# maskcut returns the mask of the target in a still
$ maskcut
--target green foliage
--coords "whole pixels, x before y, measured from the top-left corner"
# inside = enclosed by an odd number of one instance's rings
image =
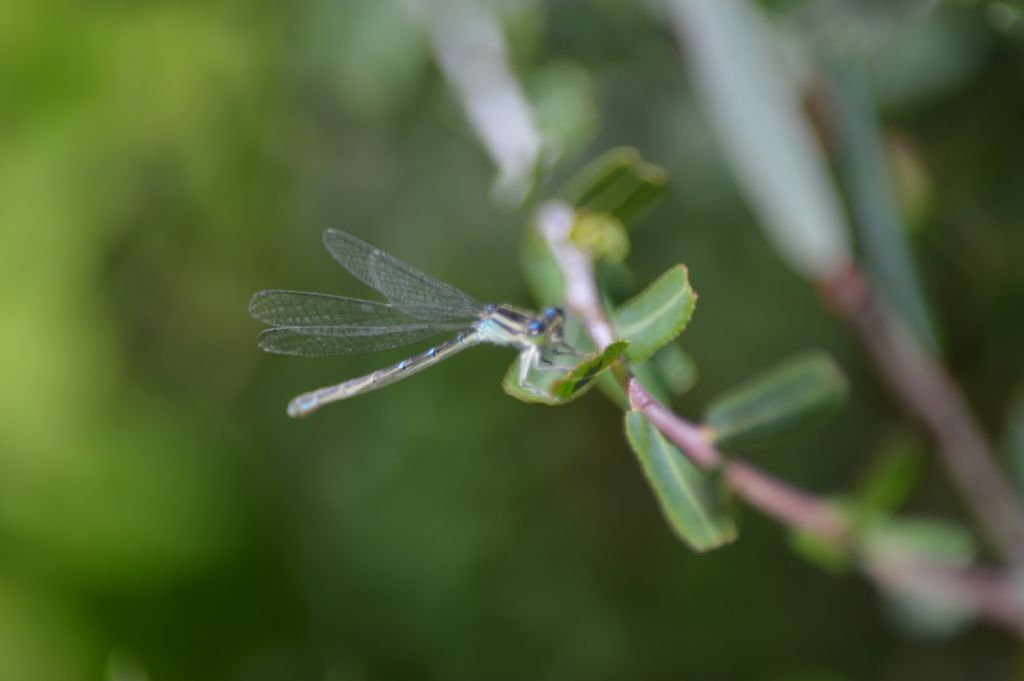
[[[1004,437],[1004,445],[1009,462],[1009,466],[1014,476],[1019,494],[1024,498],[1024,390],[1018,388],[1018,392],[1011,404],[1007,420]]]
[[[888,574],[906,586],[889,591],[889,601],[894,618],[909,631],[919,636],[932,637],[948,636],[962,629],[972,618],[972,613],[966,603],[958,599],[956,592],[933,585],[927,569],[919,567],[921,562],[951,568],[963,568],[970,564],[976,555],[972,535],[962,526],[943,520],[904,517],[879,522],[865,529],[861,545],[867,563],[876,570]]]
[[[642,160],[638,151],[631,147],[621,147],[607,152],[589,164],[568,182],[562,190],[563,197],[582,213],[603,213],[614,217],[624,224],[630,224],[666,192],[669,187],[669,176],[662,168]]]
[[[645,290],[616,309],[612,315],[612,321],[618,336],[630,342],[630,347],[626,354],[631,361],[642,361],[648,359],[658,350],[676,338],[684,330],[692,315],[698,297],[689,284],[687,267],[678,264],[662,275]]]
[[[856,565],[856,556],[851,547],[827,540],[813,533],[796,530],[791,530],[788,534],[790,545],[796,553],[815,565],[838,576],[850,573]]]
[[[719,476],[701,470],[665,439],[641,412],[631,411],[626,414],[625,423],[627,437],[656,496],[669,525],[680,538],[695,551],[704,552],[720,547],[735,540],[737,531],[729,510],[725,487]]]
[[[887,515],[897,510],[910,496],[921,477],[923,466],[923,457],[919,442],[910,435],[902,434],[890,439],[877,454],[855,498],[855,516],[862,524]]]
[[[896,203],[895,192],[874,105],[862,75],[856,67],[835,66],[833,70],[841,147],[839,159],[849,192],[854,222],[864,253],[865,263],[889,300],[908,323],[920,342],[934,352],[938,351],[939,344],[923,290],[907,242],[906,231]]]
[[[521,355],[510,367],[502,383],[503,390],[509,395],[526,403],[540,403],[554,406],[564,404],[574,400],[581,396],[591,388],[596,378],[608,369],[628,347],[628,341],[619,341],[609,345],[603,352],[586,355],[571,366],[554,369],[546,366],[533,369],[527,379],[528,385],[521,384],[519,380],[522,359]]]
[[[693,358],[676,343],[669,343],[656,351],[650,362],[656,367],[659,377],[664,384],[669,393],[676,396],[684,394],[694,387],[698,379],[698,368]]]
[[[601,117],[600,112],[594,101],[593,80],[589,71],[577,61],[559,60],[547,64],[535,72],[528,82],[530,98],[534,106],[535,115],[545,141],[550,147],[550,162],[573,156],[584,148],[596,134]]]
[[[527,291],[513,255],[526,213],[497,210],[487,194],[493,172],[464,115],[399,0],[295,3],[0,1],[0,305],[5,317],[0,342],[0,679],[51,681],[109,679],[478,679],[483,669],[501,678],[802,678],[817,668],[823,678],[930,678],[936,669],[1013,670],[1020,644],[1002,633],[979,625],[963,645],[909,649],[857,579],[832,579],[796,567],[775,526],[752,513],[745,540],[724,551],[693,557],[665,532],[642,483],[630,479],[619,413],[601,399],[580,400],[567,410],[532,409],[508,399],[490,379],[512,361],[506,350],[468,352],[440,368],[298,425],[283,414],[282,398],[400,360],[400,353],[292,363],[261,354],[252,345],[258,326],[242,310],[252,291],[272,287],[354,292],[316,243],[325,226],[347,229],[486,301],[563,303],[563,281],[537,238],[523,241]],[[680,52],[650,3],[498,3],[528,31],[504,26],[514,70],[530,92],[541,127],[570,152],[599,123],[599,141],[627,140],[672,170],[671,198],[646,214],[643,247],[633,247],[629,265],[653,273],[684,257],[702,295],[701,323],[680,340],[700,365],[701,387],[679,403],[689,413],[743,371],[810,342],[850,353],[850,342],[750,229],[758,207],[745,205],[680,67]],[[854,26],[888,133],[910,144],[934,188],[927,225],[911,244],[970,400],[984,424],[1004,423],[1008,377],[1024,375],[1019,181],[1020,73],[1018,39],[989,27],[989,2],[943,3],[896,23],[880,3],[822,3],[826,27]],[[836,427],[788,443],[782,472],[819,490],[842,486],[897,415],[865,362],[850,361],[851,382],[864,387]],[[799,56],[820,35],[801,12],[773,16]],[[678,340],[632,367],[659,399],[672,397],[660,359]],[[930,479],[924,504],[945,516],[963,512],[960,500]],[[783,179],[783,159],[767,153],[758,158]],[[829,111],[814,107],[823,131],[835,130]],[[588,120],[586,95],[596,98],[600,120]],[[632,284],[626,275],[610,293],[617,301]],[[596,379],[616,386],[611,370]]]
[[[734,389],[714,400],[707,408],[705,422],[710,428],[716,443],[725,446],[750,446],[786,436],[819,420],[839,406],[846,394],[846,381],[836,364],[827,355],[812,353],[792,360]]]

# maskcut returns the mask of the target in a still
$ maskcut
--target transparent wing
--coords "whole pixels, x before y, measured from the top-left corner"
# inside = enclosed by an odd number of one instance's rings
[[[357,238],[339,230],[329,229],[323,233],[323,244],[337,262],[359,279],[380,292],[398,309],[410,315],[423,319],[446,320],[473,320],[480,314],[484,306],[456,288],[443,283]]]
[[[318,293],[281,290],[269,290],[257,292],[249,303],[249,312],[255,318],[267,324],[278,326],[382,326],[406,324],[412,322],[423,323],[391,305],[357,299]]]
[[[434,324],[421,324],[398,327],[366,327],[356,330],[346,327],[282,327],[267,329],[259,334],[257,344],[260,349],[273,353],[306,357],[319,357],[354,354],[393,348],[409,344],[435,336],[442,331],[464,329],[464,325],[452,325],[448,328]]]

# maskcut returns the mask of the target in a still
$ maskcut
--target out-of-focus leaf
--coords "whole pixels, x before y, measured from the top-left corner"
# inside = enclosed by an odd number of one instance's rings
[[[428,57],[427,44],[423,32],[415,23],[400,0],[363,0],[349,4],[350,16],[347,21],[332,23],[332,31],[343,31],[330,42],[337,57],[337,73],[339,92],[346,105],[353,113],[368,118],[390,113],[395,109],[414,91],[413,82],[425,69]]]
[[[631,361],[644,361],[680,334],[691,318],[697,297],[689,283],[687,268],[683,265],[677,265],[668,270],[646,289],[613,312],[612,321],[618,336],[630,342],[630,347],[626,354]]]
[[[1009,458],[1009,465],[1014,474],[1020,495],[1024,495],[1024,388],[1021,388],[1011,404],[1004,438],[1006,451]]]
[[[920,443],[910,435],[902,434],[890,439],[878,454],[856,498],[856,514],[861,522],[868,522],[896,510],[909,496],[920,477],[923,461]]]
[[[631,448],[637,456],[647,479],[654,491],[669,525],[683,541],[696,551],[707,551],[732,542],[737,537],[737,530],[729,512],[726,490],[718,476],[701,470],[664,438],[642,413],[630,410],[625,416],[625,429]]]
[[[592,140],[598,128],[600,114],[593,97],[591,74],[584,67],[574,61],[561,60],[548,63],[532,74],[528,85],[536,119],[551,156],[547,161],[553,165],[561,157],[578,153]]]
[[[535,299],[542,305],[559,305],[564,298],[564,278],[553,255],[545,242],[535,229],[527,229],[524,235],[521,250],[520,260],[526,283]]]
[[[94,631],[90,630],[88,622],[78,619],[72,609],[56,598],[52,589],[42,589],[31,579],[20,581],[5,573],[0,573],[0,678],[48,681],[68,680],[82,678],[86,669],[95,670],[95,661],[98,654]]]
[[[624,224],[629,225],[667,191],[669,184],[669,175],[662,167],[643,161],[637,150],[631,147],[621,147],[610,150],[589,164],[567,182],[560,194],[580,212],[605,213],[613,216]]]
[[[503,390],[509,395],[524,402],[557,405],[565,404],[581,396],[593,385],[595,378],[610,367],[615,360],[625,351],[629,344],[625,341],[618,341],[608,346],[603,352],[590,354],[577,359],[576,363],[570,366],[554,368],[544,366],[532,369],[527,376],[527,385],[523,385],[519,379],[522,359],[521,355],[510,367],[503,381]]]
[[[934,205],[934,196],[935,188],[930,169],[917,146],[908,138],[890,130],[884,141],[887,166],[890,170],[898,209],[904,221],[906,232],[911,235],[924,230],[927,225],[929,216]]]
[[[844,63],[834,62],[832,69],[837,92],[839,131],[841,140],[839,161],[848,187],[854,220],[869,268],[894,306],[908,322],[920,341],[934,352],[938,350],[938,342],[915,266],[912,260],[894,195],[890,174],[871,96],[857,69]]]
[[[698,368],[692,357],[681,348],[678,343],[669,343],[656,352],[649,363],[654,365],[661,380],[668,391],[674,395],[681,395],[687,392],[696,384],[698,377]]]
[[[574,244],[589,253],[593,260],[601,260],[613,263],[621,263],[629,253],[630,245],[629,237],[625,227],[621,221],[610,213],[580,213],[572,229],[571,238]]]
[[[927,637],[943,637],[958,632],[974,615],[958,593],[947,589],[944,581],[932,579],[928,571],[920,569],[922,564],[939,565],[949,568],[963,568],[973,561],[975,554],[973,538],[962,526],[939,520],[899,518],[877,523],[865,530],[861,544],[863,558],[870,571],[886,577],[878,581],[885,585],[894,617],[912,633]]]
[[[716,443],[725,446],[748,446],[781,437],[808,426],[836,408],[844,399],[846,392],[846,381],[835,362],[825,354],[815,352],[799,357],[748,382],[714,400],[706,411],[706,423],[710,428]]]
[[[965,21],[958,11],[935,11],[924,17],[878,25],[873,36],[865,42],[863,34],[855,39],[857,43],[866,47],[870,57],[872,87],[885,108],[906,106],[915,101],[938,96],[953,89],[971,77],[984,62],[990,33],[981,22]]]
[[[790,544],[794,551],[815,565],[837,575],[848,573],[855,566],[854,555],[848,546],[825,540],[818,535],[813,533],[794,530],[789,533]]]
[[[744,0],[672,0],[668,3],[671,22],[686,54],[700,99],[739,181],[746,192],[766,232],[785,261],[799,273],[817,280],[831,278],[849,264],[851,253],[849,237],[839,199],[834,189],[825,160],[804,113],[796,78],[782,58],[780,48],[758,4]]]

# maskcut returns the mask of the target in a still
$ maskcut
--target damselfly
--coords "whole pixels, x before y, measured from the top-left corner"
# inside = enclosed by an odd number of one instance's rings
[[[342,355],[393,348],[413,343],[446,331],[458,331],[453,338],[392,366],[341,383],[304,393],[288,403],[288,414],[294,418],[304,417],[323,405],[381,388],[418,372],[476,344],[487,343],[513,347],[520,351],[519,382],[526,387],[530,370],[542,365],[555,366],[550,357],[575,353],[565,345],[562,336],[563,312],[550,306],[539,315],[508,305],[482,304],[457,289],[432,278],[409,265],[343,231],[328,229],[323,234],[323,242],[330,255],[354,276],[381,293],[389,304],[319,293],[282,290],[259,291],[252,299],[248,310],[253,317],[272,326],[259,334],[258,347],[272,353],[308,357]]]

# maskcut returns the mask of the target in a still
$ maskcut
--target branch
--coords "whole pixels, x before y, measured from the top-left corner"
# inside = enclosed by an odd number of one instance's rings
[[[957,386],[945,371],[905,327],[903,323],[882,301],[875,290],[855,267],[851,267],[841,276],[820,283],[823,295],[833,308],[846,319],[858,336],[892,390],[931,433],[952,479],[992,544],[1006,560],[1016,564],[1024,563],[1024,510],[995,463],[993,455]]]
[[[656,400],[626,367],[619,374],[632,408],[643,413],[659,431],[697,465],[703,468],[720,467],[730,488],[749,504],[786,526],[810,533],[839,547],[853,548],[857,539],[854,524],[849,517],[827,501],[798,489],[744,462],[727,459],[710,441],[704,428],[677,415]],[[906,595],[941,599],[1024,637],[1024,600],[1016,580],[999,572],[931,562],[921,557],[891,550],[861,551],[859,555],[864,572],[883,588]],[[542,205],[537,212],[537,227],[553,254],[565,281],[565,306],[582,319],[589,334],[600,350],[614,340],[615,333],[604,311],[594,278],[591,260],[571,242],[570,234],[576,214],[567,204],[552,201]]]

